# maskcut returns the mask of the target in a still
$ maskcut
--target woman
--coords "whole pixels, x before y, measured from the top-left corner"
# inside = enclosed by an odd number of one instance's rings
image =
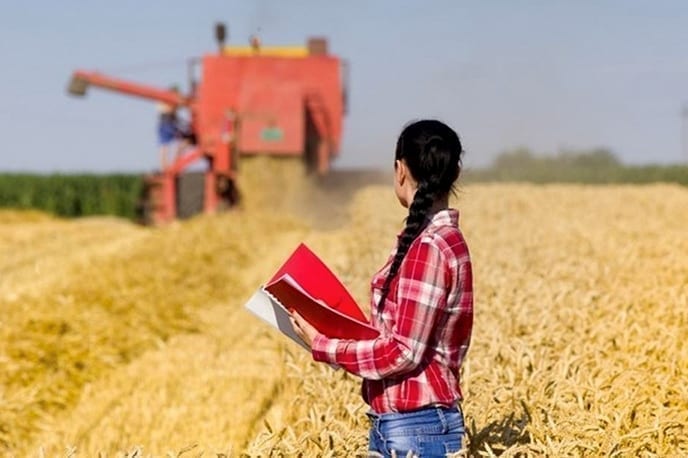
[[[394,190],[399,201],[409,212],[404,229],[398,238],[397,246],[385,265],[374,275],[371,284],[371,324],[381,332],[375,340],[351,340],[333,339],[321,334],[297,313],[291,315],[295,332],[311,347],[314,360],[335,364],[363,378],[363,398],[370,406],[371,428],[369,438],[369,450],[373,456],[443,456],[460,450],[464,433],[463,416],[458,404],[462,397],[459,382],[459,370],[469,345],[473,319],[472,272],[468,248],[458,225],[458,211],[449,207],[449,196],[460,173],[463,150],[458,136],[450,127],[436,120],[423,120],[407,125],[399,136],[396,147]]]

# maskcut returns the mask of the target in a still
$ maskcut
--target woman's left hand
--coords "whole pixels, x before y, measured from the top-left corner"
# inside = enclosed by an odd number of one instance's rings
[[[309,323],[295,311],[290,312],[290,320],[293,328],[296,334],[306,343],[309,348],[311,348],[313,341],[318,334],[318,330]]]

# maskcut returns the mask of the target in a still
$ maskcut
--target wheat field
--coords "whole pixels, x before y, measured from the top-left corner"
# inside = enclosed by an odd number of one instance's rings
[[[242,305],[299,242],[304,241],[328,263],[366,309],[368,280],[390,250],[405,215],[388,186],[357,187],[341,195],[319,195],[299,178],[299,191],[286,179],[277,194],[265,184],[273,171],[262,166],[244,170],[245,208],[214,216],[203,216],[154,230],[111,218],[60,220],[38,213],[0,211],[0,457],[269,456],[365,456],[367,424],[357,378],[311,362],[308,354],[245,312]],[[463,375],[468,438],[465,454],[472,456],[688,456],[688,189],[674,185],[620,186],[478,184],[462,186],[455,201],[471,252],[475,274],[475,328]]]

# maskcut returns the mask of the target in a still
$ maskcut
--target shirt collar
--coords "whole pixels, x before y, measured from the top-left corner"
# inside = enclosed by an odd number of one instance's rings
[[[459,213],[457,209],[452,208],[448,208],[439,211],[430,216],[428,226],[428,228],[437,228],[445,226],[459,227],[458,226]]]
[[[430,230],[435,230],[441,227],[447,226],[458,227],[459,213],[457,209],[451,208],[446,208],[428,216],[426,226],[423,230],[423,232]],[[403,233],[403,229],[397,234],[397,238],[400,238]]]

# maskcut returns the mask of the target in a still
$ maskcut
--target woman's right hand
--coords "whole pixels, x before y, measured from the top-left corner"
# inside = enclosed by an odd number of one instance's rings
[[[295,311],[290,311],[290,320],[293,328],[295,332],[304,342],[310,348],[312,348],[312,344],[315,338],[319,333],[317,329],[313,326]]]

